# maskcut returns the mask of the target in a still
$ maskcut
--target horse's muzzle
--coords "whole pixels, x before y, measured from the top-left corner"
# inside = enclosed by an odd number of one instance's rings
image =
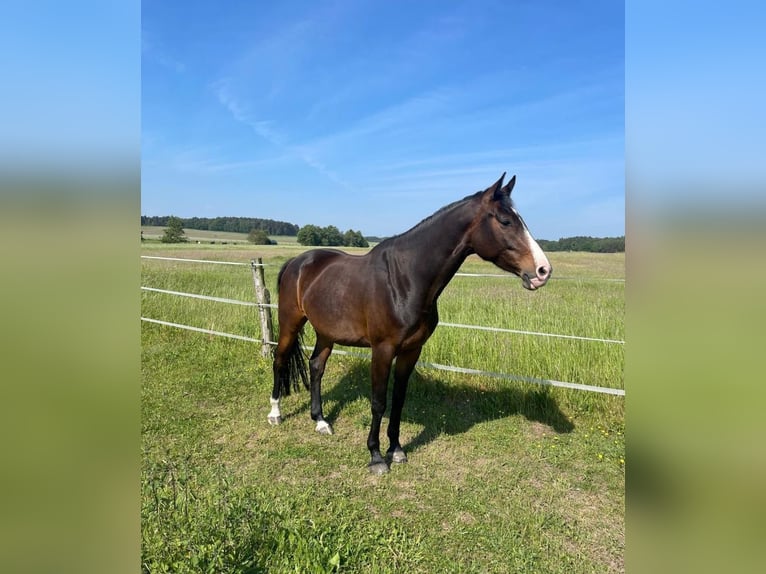
[[[535,290],[545,285],[551,276],[552,272],[552,267],[548,266],[542,266],[538,268],[535,277],[525,272],[521,275],[523,286],[529,290]]]

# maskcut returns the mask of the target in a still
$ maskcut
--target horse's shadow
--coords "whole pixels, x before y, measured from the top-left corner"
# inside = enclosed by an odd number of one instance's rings
[[[570,433],[575,426],[562,411],[547,386],[532,390],[526,390],[513,383],[500,387],[484,388],[477,379],[463,383],[447,382],[421,369],[416,369],[411,376],[402,417],[403,422],[413,423],[422,427],[420,433],[403,445],[404,451],[413,452],[428,444],[442,434],[452,435],[464,433],[479,423],[522,414],[527,420],[538,422],[549,427],[557,433]],[[325,417],[331,424],[335,421],[346,406],[362,398],[369,399],[370,391],[369,361],[358,360],[351,362],[339,381],[323,394],[323,402],[330,409],[325,411]],[[390,410],[392,386],[392,381],[389,385],[388,414]],[[298,410],[308,410],[308,402]]]

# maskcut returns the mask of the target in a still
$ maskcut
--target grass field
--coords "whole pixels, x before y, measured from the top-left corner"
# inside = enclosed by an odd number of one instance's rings
[[[190,229],[184,229],[184,234],[188,241],[196,244],[196,242],[211,244],[220,244],[224,242],[228,244],[248,244],[247,238],[248,234],[244,233]],[[141,226],[141,234],[145,240],[159,240],[164,234],[166,227],[158,226]],[[297,245],[297,236],[269,236],[280,245]]]
[[[284,424],[272,428],[265,421],[272,382],[270,361],[259,356],[260,345],[144,323],[142,327],[142,566],[151,572],[624,572],[624,398],[418,368],[411,384],[402,420],[402,441],[411,461],[380,478],[366,472],[369,456],[365,446],[370,418],[367,361],[338,355],[330,359],[324,381],[325,413],[335,429],[333,437],[315,434],[308,412],[309,393],[298,393],[283,399]],[[456,277],[440,297],[441,321],[612,339],[624,339],[624,282],[624,254],[549,253],[555,276],[542,291],[525,292],[516,278]],[[602,386],[623,388],[624,349],[623,345],[458,329],[441,326],[424,348],[423,361]],[[254,300],[249,268],[143,259],[141,285],[243,300]],[[253,308],[143,292],[142,316],[259,338],[257,311]],[[303,249],[296,245],[259,246],[190,244],[171,246],[145,242],[143,254],[246,262],[260,255],[268,265],[265,277],[275,300],[276,274],[282,262]],[[460,271],[500,273],[491,265],[470,258]]]

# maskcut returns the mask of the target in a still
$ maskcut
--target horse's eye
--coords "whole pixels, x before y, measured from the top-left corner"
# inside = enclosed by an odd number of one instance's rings
[[[496,219],[504,226],[508,226],[512,224],[512,221],[508,220],[505,219],[498,215],[495,215]]]

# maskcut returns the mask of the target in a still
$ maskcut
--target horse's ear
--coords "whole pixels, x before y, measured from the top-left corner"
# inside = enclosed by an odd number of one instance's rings
[[[515,185],[516,178],[515,174],[501,190],[502,193],[508,197],[509,197]]]
[[[493,195],[493,200],[500,201],[504,199],[508,199],[513,188],[515,184],[516,176],[514,175],[505,186],[502,186],[502,182],[505,176],[505,172],[498,182],[493,186],[494,190]]]
[[[495,199],[499,198],[499,194],[501,193],[502,184],[506,174],[505,171],[501,176],[497,182],[496,182],[485,191],[492,196],[494,200]]]

